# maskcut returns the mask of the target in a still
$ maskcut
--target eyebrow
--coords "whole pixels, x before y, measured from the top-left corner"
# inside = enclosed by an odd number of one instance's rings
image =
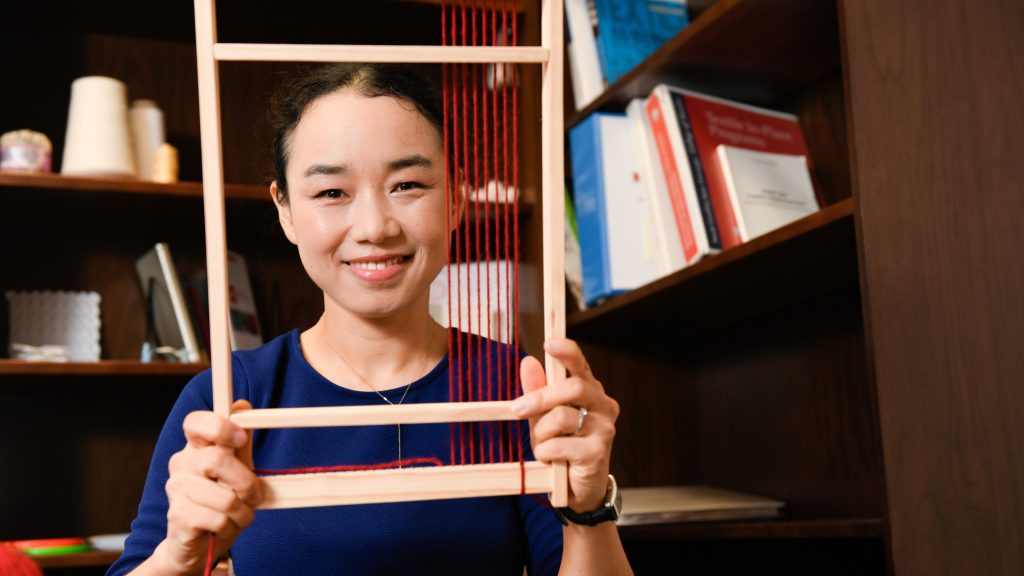
[[[312,176],[323,175],[334,175],[344,173],[349,169],[347,165],[334,165],[314,164],[305,170],[303,176],[307,178]]]
[[[387,163],[388,172],[392,172],[412,167],[423,167],[428,168],[432,166],[433,162],[428,158],[419,154],[415,154],[410,156],[394,160]],[[337,165],[319,164],[314,164],[305,170],[303,176],[307,178],[313,176],[342,174],[349,171],[348,165],[341,164]]]

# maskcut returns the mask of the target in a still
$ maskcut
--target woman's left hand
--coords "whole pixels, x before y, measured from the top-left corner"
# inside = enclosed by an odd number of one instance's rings
[[[520,374],[524,394],[513,403],[512,408],[519,416],[529,418],[532,448],[537,461],[568,461],[569,507],[579,512],[595,510],[602,505],[608,483],[610,456],[619,406],[615,400],[605,394],[602,384],[595,378],[579,346],[570,339],[555,339],[545,343],[545,351],[565,365],[569,374],[562,386],[547,386],[545,371],[537,358],[527,357],[522,360]]]

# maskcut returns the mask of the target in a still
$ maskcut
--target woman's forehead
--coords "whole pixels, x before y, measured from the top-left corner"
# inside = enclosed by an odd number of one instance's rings
[[[360,158],[368,160],[376,156],[384,157],[390,162],[395,155],[406,156],[416,154],[432,157],[442,153],[441,138],[433,124],[411,104],[389,96],[366,97],[353,90],[345,89],[328,94],[316,99],[307,107],[291,136],[291,160],[301,162],[311,160],[321,161],[323,155],[335,155],[352,156],[351,161]]]

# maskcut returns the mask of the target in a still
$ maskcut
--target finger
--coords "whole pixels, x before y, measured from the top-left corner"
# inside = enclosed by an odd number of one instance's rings
[[[520,369],[520,377],[523,390],[525,394],[544,388],[546,385],[546,375],[543,367],[537,358],[530,356],[525,356],[521,362]]]
[[[559,385],[555,386],[546,386],[527,393],[512,403],[512,410],[521,417],[533,418],[541,415],[560,405],[585,406],[592,412],[602,411],[605,407],[599,400],[603,395],[599,386],[596,382],[573,376],[569,378]]]
[[[247,434],[239,427],[228,420],[209,411],[196,411],[187,415],[184,421],[183,428],[187,441],[194,446],[201,447],[213,445],[235,448],[243,446],[247,441]]]
[[[189,475],[201,477],[219,481],[235,492],[240,498],[254,506],[259,504],[262,500],[262,494],[261,485],[253,470],[230,450],[217,446],[209,446],[204,448],[187,449],[176,462],[171,474]]]
[[[246,439],[245,443],[240,446],[236,449],[236,454],[241,461],[250,469],[255,468],[252,454],[253,448],[252,444],[253,434],[253,430],[245,430]],[[232,412],[239,412],[252,409],[251,404],[246,400],[238,400],[232,404]]]
[[[180,493],[197,505],[217,512],[226,515],[239,530],[243,529],[252,523],[254,515],[252,506],[241,500],[233,490],[226,486],[200,477],[191,476],[184,479],[181,483]]]
[[[188,545],[189,541],[205,537],[208,533],[214,533],[219,536],[230,536],[240,531],[228,515],[196,503],[187,497],[174,499],[170,504],[168,510],[168,531],[176,533],[176,538],[180,544]]]
[[[593,379],[593,375],[590,367],[582,351],[576,342],[570,339],[564,338],[554,338],[545,342],[544,347],[546,352],[564,364],[566,368],[572,375],[582,377],[586,379]]]
[[[569,406],[557,406],[539,418],[532,424],[533,442],[538,443],[557,436],[574,435],[580,423],[580,416],[581,412],[577,409]],[[587,428],[591,427],[589,422],[585,422],[591,418],[588,414],[584,419],[584,423]]]

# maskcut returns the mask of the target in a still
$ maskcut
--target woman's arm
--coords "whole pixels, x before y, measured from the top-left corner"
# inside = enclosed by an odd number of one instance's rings
[[[541,461],[568,461],[569,507],[578,512],[588,512],[603,506],[608,484],[610,456],[619,409],[617,402],[605,394],[603,387],[593,375],[579,347],[570,339],[557,339],[545,343],[545,350],[565,365],[571,375],[562,386],[547,387],[545,374],[538,360],[531,357],[524,358],[520,367],[524,395],[513,403],[512,408],[517,414],[530,420],[531,443],[535,457]],[[560,574],[615,575],[632,574],[614,523],[604,522],[593,527],[570,524],[563,528],[563,552]],[[586,415],[581,418],[580,408],[586,408]]]

